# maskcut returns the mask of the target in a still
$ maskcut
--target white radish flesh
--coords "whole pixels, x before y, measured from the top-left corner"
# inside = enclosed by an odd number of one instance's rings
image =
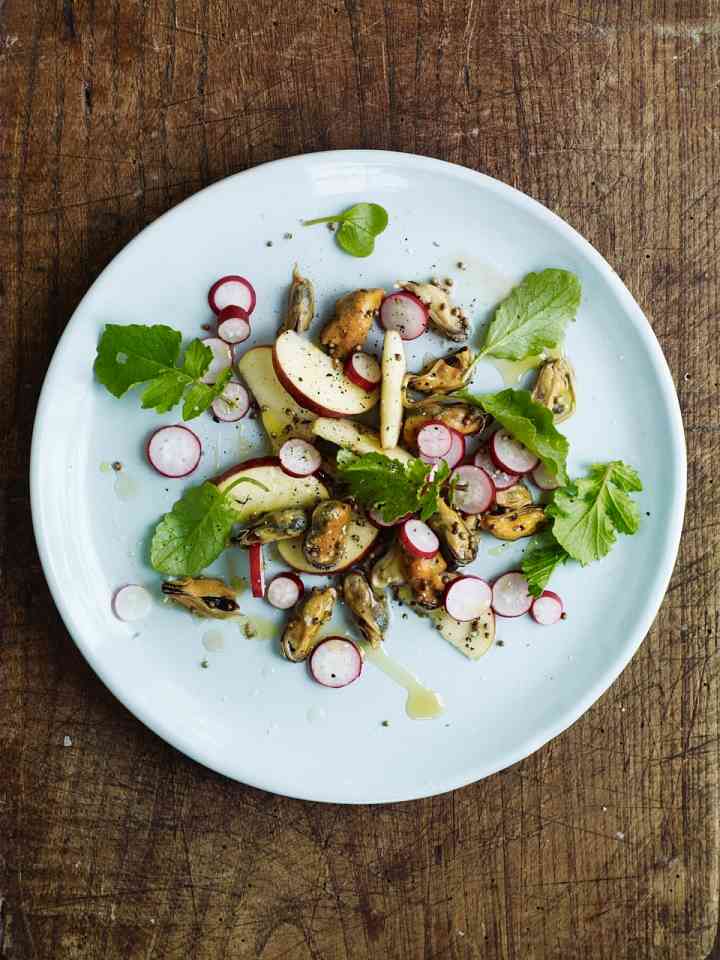
[[[563,618],[564,610],[563,603],[560,597],[552,591],[544,591],[541,595],[532,602],[531,613],[534,620],[541,625],[553,625],[558,622]]]
[[[289,609],[297,603],[303,594],[304,590],[304,585],[301,579],[294,573],[286,573],[275,576],[267,586],[266,599],[274,607],[284,610]]]
[[[129,622],[137,621],[147,616],[152,606],[152,599],[150,593],[140,585],[134,584],[128,584],[117,590],[113,598],[112,605],[115,616],[122,621]]]
[[[560,485],[555,475],[546,468],[544,464],[540,463],[537,467],[534,468],[531,474],[532,480],[538,488],[544,491],[551,491],[557,489]]]
[[[520,571],[514,571],[503,575],[496,580],[492,588],[492,604],[494,612],[498,615],[509,618],[519,617],[530,610],[533,600],[528,591],[528,585],[525,577]]]
[[[169,478],[179,478],[187,476],[195,470],[200,460],[202,449],[200,439],[188,428],[181,425],[174,425],[161,428],[154,432],[148,441],[146,450],[147,458],[151,466],[160,474]]]
[[[439,549],[439,539],[426,523],[417,519],[408,519],[400,526],[400,538],[407,552],[416,557],[425,558],[431,558],[436,555]]]
[[[518,474],[506,472],[499,469],[486,450],[482,449],[477,451],[474,458],[474,464],[484,470],[492,480],[496,491],[500,491],[508,489],[513,486],[518,482],[519,478]]]
[[[280,449],[278,455],[282,469],[292,477],[303,477],[312,475],[320,468],[322,460],[320,453],[311,443],[299,438],[293,438],[284,442]]]
[[[222,372],[232,366],[232,355],[230,347],[225,341],[219,338],[205,338],[202,343],[211,349],[213,356],[210,365],[208,369],[201,379],[205,384],[214,384]]]
[[[390,330],[385,333],[382,357],[382,380],[380,400],[380,437],[383,450],[397,446],[401,430],[403,417],[402,386],[406,370],[406,360],[401,337],[397,331]]]
[[[265,594],[265,586],[264,561],[261,544],[252,544],[249,548],[249,561],[251,592],[253,597],[262,598]]]
[[[492,601],[492,590],[487,582],[477,576],[461,576],[449,584],[445,593],[444,603],[447,613],[456,620],[460,622],[474,620],[482,615],[490,608]]]
[[[243,418],[248,412],[250,405],[250,397],[244,386],[236,381],[229,381],[225,386],[221,395],[214,400],[212,404],[213,413],[218,420],[226,422],[234,422]]]
[[[511,473],[522,474],[528,473],[538,465],[540,459],[521,443],[513,438],[508,431],[501,429],[490,437],[489,448],[491,456],[495,463],[500,469]]]
[[[447,463],[448,467],[451,469],[461,462],[465,455],[465,440],[464,436],[452,428],[448,428],[451,434],[451,445],[449,451],[441,457],[429,457],[421,453],[419,458],[425,462],[431,464],[436,464],[443,460]]]
[[[412,515],[406,515],[389,522],[384,520],[381,509],[373,508],[368,511],[368,519],[376,526],[380,528],[389,528],[399,525]]]
[[[452,435],[449,428],[441,422],[433,421],[424,425],[417,434],[417,444],[419,452],[429,457],[438,458],[442,457],[449,452],[452,444]]]
[[[495,487],[492,480],[486,472],[480,467],[472,465],[463,465],[454,470],[451,478],[452,506],[467,514],[477,514],[485,512],[491,506],[495,499]]]
[[[428,324],[428,310],[422,302],[412,293],[405,291],[389,294],[383,301],[380,310],[380,321],[385,330],[393,330],[398,332],[403,340],[411,340],[415,339],[425,332]]]
[[[227,275],[216,281],[210,289],[208,295],[208,303],[215,314],[219,314],[226,307],[232,305],[239,307],[246,311],[248,315],[253,313],[256,302],[256,295],[253,286],[246,278],[236,275]]]
[[[330,637],[320,642],[311,655],[309,662],[309,667],[311,674],[316,681],[324,686],[334,688],[341,688],[357,680],[361,673],[363,664],[362,656],[358,648],[351,640],[341,637]]]
[[[353,352],[347,359],[345,365],[345,373],[348,379],[365,390],[370,391],[376,389],[381,380],[381,367],[376,357],[363,352]]]
[[[229,305],[222,310],[218,316],[218,324],[217,329],[218,337],[227,343],[233,345],[243,342],[250,336],[251,330],[248,313],[240,307]]]

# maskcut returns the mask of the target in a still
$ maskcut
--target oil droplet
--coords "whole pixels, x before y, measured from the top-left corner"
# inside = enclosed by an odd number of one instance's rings
[[[202,643],[205,649],[211,652],[216,652],[222,650],[224,647],[224,638],[222,633],[218,630],[207,630],[202,637]]]
[[[362,641],[361,646],[367,660],[376,666],[391,679],[407,691],[405,709],[408,716],[412,719],[432,719],[444,713],[444,704],[440,695],[434,691],[422,685],[414,675],[385,652],[382,647],[374,648]]]
[[[100,473],[110,473],[112,470],[111,464],[107,462],[101,462],[99,466]]]
[[[544,354],[527,358],[521,361],[512,361],[487,357],[485,359],[494,366],[500,375],[506,387],[513,387],[517,385],[525,374],[529,371],[535,369],[541,365],[545,359]]]
[[[488,550],[488,555],[493,557],[497,557],[501,556],[507,547],[507,542],[498,545],[492,549]]]
[[[327,713],[324,708],[317,706],[313,706],[308,709],[306,716],[308,723],[315,725],[323,725],[327,720]]]
[[[114,485],[114,491],[119,500],[126,501],[132,499],[137,495],[138,487],[136,481],[125,471],[121,471],[116,474]]]

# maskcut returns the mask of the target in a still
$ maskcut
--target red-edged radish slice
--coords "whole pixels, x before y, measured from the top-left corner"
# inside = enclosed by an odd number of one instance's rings
[[[268,602],[278,609],[286,610],[294,606],[304,594],[304,585],[300,577],[293,573],[287,572],[275,576],[268,585],[265,596]]]
[[[407,552],[416,557],[425,558],[431,558],[436,555],[439,549],[439,539],[427,524],[420,520],[414,518],[405,521],[400,527],[400,538]]]
[[[492,602],[492,590],[489,584],[481,578],[474,576],[460,576],[448,585],[445,592],[444,603],[447,613],[454,619],[460,622],[475,620],[488,611]]]
[[[312,475],[319,470],[322,461],[321,454],[313,445],[301,438],[292,438],[283,443],[278,453],[278,457],[282,468],[287,474],[293,477],[303,477]]]
[[[115,592],[112,602],[113,612],[118,619],[127,622],[133,622],[145,618],[151,610],[152,598],[149,592],[142,586],[135,584],[129,584],[120,588]]]
[[[376,357],[363,352],[353,352],[348,357],[345,363],[345,374],[349,380],[367,391],[375,390],[381,381],[381,367]]]
[[[247,413],[250,407],[250,397],[244,386],[237,381],[230,381],[226,384],[220,397],[216,398],[212,404],[213,413],[218,420],[226,422],[234,422],[243,418]]]
[[[343,637],[334,636],[323,640],[316,646],[309,659],[309,667],[311,674],[316,681],[326,687],[337,688],[344,687],[357,680],[362,671],[363,661],[359,648],[352,641]]]
[[[544,491],[551,491],[559,488],[560,485],[556,477],[546,467],[541,463],[532,470],[531,477],[532,480],[538,488]]]
[[[563,603],[560,597],[552,591],[545,591],[533,601],[531,608],[531,615],[538,624],[543,625],[553,625],[562,619],[564,611]]]
[[[400,525],[412,516],[412,514],[407,514],[390,522],[385,521],[382,516],[382,511],[376,508],[371,508],[367,514],[368,518],[373,525],[379,528],[388,528]]]
[[[490,477],[497,491],[508,489],[513,486],[518,482],[519,478],[518,474],[503,471],[498,468],[489,454],[485,449],[479,449],[474,456],[474,465],[483,469]]]
[[[243,342],[250,336],[251,328],[247,311],[235,305],[229,305],[219,312],[217,329],[218,337],[227,343],[233,345]]]
[[[501,429],[492,435],[489,442],[489,448],[490,454],[496,465],[503,471],[519,474],[525,474],[534,469],[539,464],[539,458],[518,441],[513,438],[508,431]]]
[[[396,330],[403,340],[407,341],[415,339],[425,332],[428,324],[428,309],[415,295],[407,291],[400,291],[391,294],[384,298],[380,308],[380,321],[385,330]]]
[[[265,585],[264,560],[262,550],[262,544],[252,544],[249,548],[249,563],[251,590],[252,596],[258,598],[264,597],[265,593]]]
[[[205,384],[214,384],[222,372],[232,366],[232,353],[229,345],[222,339],[216,337],[214,338],[206,338],[201,341],[203,344],[211,349],[213,356],[210,365],[208,369],[201,379]]]
[[[467,514],[477,514],[485,512],[491,506],[495,499],[495,487],[492,480],[485,470],[480,467],[472,465],[465,465],[457,467],[451,476],[452,506]]]
[[[513,571],[499,577],[494,583],[492,589],[492,608],[497,615],[509,618],[519,617],[529,611],[533,602],[533,597],[529,594],[527,581],[524,575],[519,571]]]
[[[417,436],[417,445],[420,453],[433,458],[440,458],[449,453],[452,444],[452,435],[450,429],[440,421],[430,421],[419,430]]]
[[[420,452],[419,457],[423,462],[435,465],[444,460],[451,469],[461,462],[465,455],[465,437],[461,434],[452,428],[448,428],[451,435],[451,445],[449,451],[441,457],[430,457]]]
[[[252,314],[256,303],[256,295],[253,286],[246,278],[236,275],[228,275],[219,279],[213,284],[208,293],[208,304],[217,316],[226,307],[232,305],[239,307],[246,311],[248,315]]]
[[[200,460],[202,449],[201,442],[192,430],[182,425],[173,425],[159,428],[149,438],[146,449],[147,458],[151,466],[160,474],[169,478],[180,478],[191,474],[196,468]]]

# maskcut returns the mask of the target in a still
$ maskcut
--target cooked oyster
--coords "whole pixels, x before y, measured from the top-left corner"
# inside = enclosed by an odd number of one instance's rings
[[[384,591],[386,587],[399,585],[405,582],[404,553],[398,541],[394,540],[387,552],[373,565],[370,580],[373,590],[377,593]]]
[[[572,366],[566,358],[562,358],[548,360],[540,368],[535,386],[532,393],[532,399],[548,408],[552,412],[555,422],[559,423],[571,417],[576,407],[576,385],[575,374]]]
[[[233,542],[244,547],[259,543],[264,544],[292,538],[301,534],[308,528],[308,519],[304,510],[297,508],[288,508],[262,514],[253,520],[250,525],[232,538]]]
[[[442,498],[438,498],[438,510],[427,522],[437,535],[441,543],[441,549],[451,568],[468,564],[475,559],[477,548],[470,532],[461,515],[447,504]]]
[[[501,507],[511,509],[518,509],[529,505],[533,502],[531,493],[525,484],[520,482],[504,490],[497,490],[495,500],[496,504]]]
[[[378,311],[384,295],[384,289],[361,289],[346,294],[335,302],[335,317],[326,324],[320,336],[320,340],[330,355],[339,360],[343,360],[351,353],[362,348]]]
[[[353,572],[346,575],[343,581],[343,595],[345,602],[351,610],[359,628],[370,644],[374,647],[379,646],[389,625],[389,616],[387,600],[384,594],[376,595],[371,588],[365,576],[358,572]]]
[[[448,392],[462,388],[471,370],[475,356],[471,348],[465,347],[447,356],[431,362],[418,374],[409,376],[406,381],[406,387],[424,393],[441,393]]]
[[[315,647],[320,629],[331,617],[338,592],[332,586],[324,588],[314,588],[299,605],[295,607],[281,638],[281,651],[288,660],[298,662],[305,660]]]
[[[305,536],[303,547],[305,556],[309,562],[319,569],[331,568],[338,560],[342,551],[343,537],[352,516],[352,508],[347,504],[338,500],[326,500],[317,505],[313,511],[310,526]]]
[[[278,334],[291,330],[302,333],[309,328],[315,313],[315,296],[312,282],[301,275],[297,264],[294,265],[293,277],[289,292],[286,315]]]
[[[404,564],[407,582],[417,603],[424,608],[431,609],[437,607],[441,604],[446,582],[447,565],[440,552],[430,559],[412,557],[403,551],[404,555]]]
[[[197,578],[182,578],[162,583],[162,592],[172,601],[185,607],[198,616],[210,618],[223,619],[231,617],[238,613],[239,607],[235,599],[236,594],[221,579],[199,577]]]
[[[498,539],[512,541],[531,536],[547,521],[543,507],[532,504],[518,509],[496,508],[482,515],[482,527]]]
[[[414,407],[412,412],[405,419],[403,429],[403,443],[412,449],[416,449],[417,435],[422,426],[429,421],[440,421],[463,435],[468,435],[480,432],[484,429],[488,418],[481,410],[464,403],[444,404],[431,402]]]
[[[396,285],[416,295],[425,305],[429,310],[429,318],[433,327],[449,339],[455,341],[461,341],[466,339],[469,331],[469,322],[462,309],[453,305],[449,296],[449,287],[436,280],[424,283],[418,283],[414,281],[403,281]]]

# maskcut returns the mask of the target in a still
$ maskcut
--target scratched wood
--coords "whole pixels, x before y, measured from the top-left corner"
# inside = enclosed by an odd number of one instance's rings
[[[0,956],[5,960],[151,960],[433,958],[700,960],[720,956],[718,945],[718,492],[718,274],[720,115],[720,5],[714,0],[313,0],[296,5],[275,0],[0,0],[0,289],[3,333],[0,343],[1,490],[0,815]],[[528,192],[571,222],[609,259],[648,312],[678,384],[689,444],[689,510],[679,562],[657,624],[621,679],[571,730],[516,767],[451,795],[378,809],[312,805],[278,798],[227,781],[184,758],[142,727],[98,682],[68,638],[47,592],[30,529],[27,479],[30,430],[39,388],[56,339],[88,285],[129,239],[164,210],[213,180],[269,159],[307,151],[360,146],[390,148],[437,156],[487,172]]]

